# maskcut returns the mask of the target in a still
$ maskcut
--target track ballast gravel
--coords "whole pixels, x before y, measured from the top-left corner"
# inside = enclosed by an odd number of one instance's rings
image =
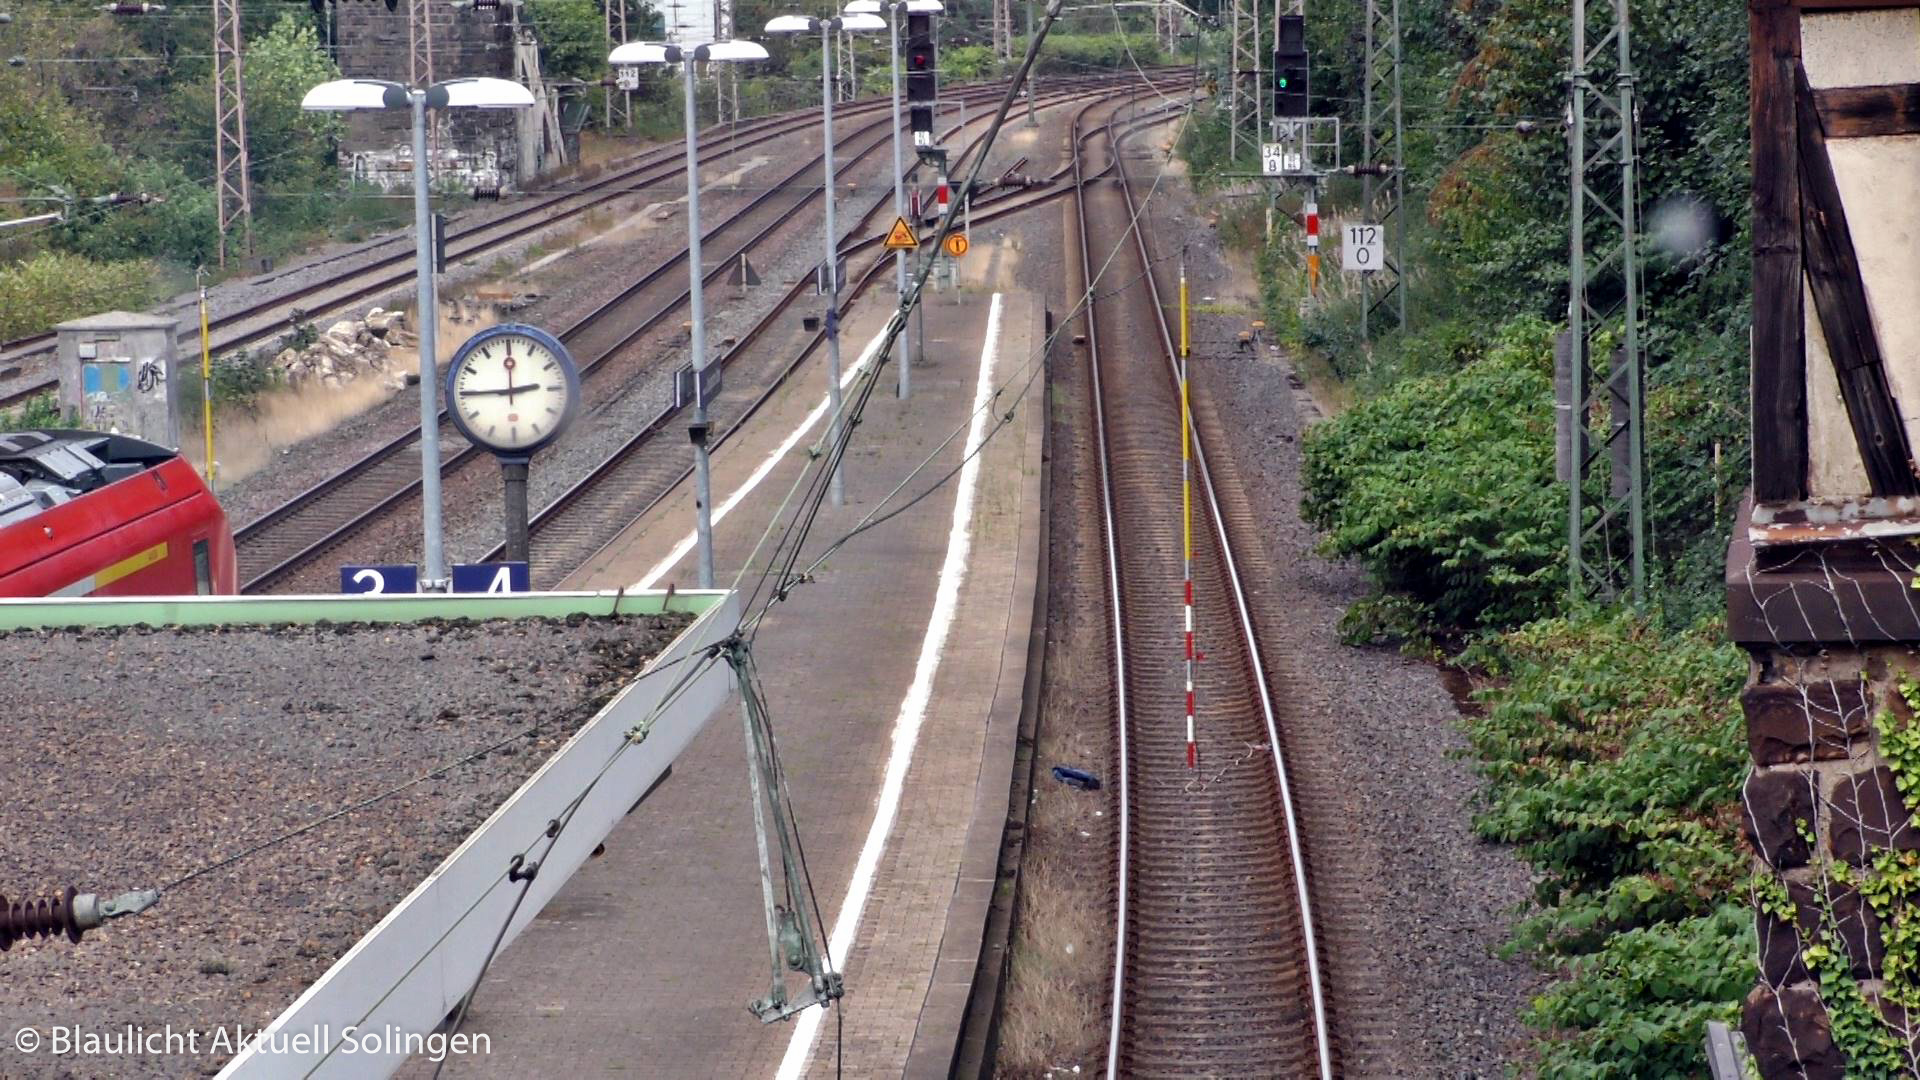
[[[1330,739],[1315,739],[1290,763],[1307,788],[1339,792],[1343,817],[1339,833],[1312,836],[1318,846],[1342,848],[1339,860],[1367,899],[1354,910],[1317,912],[1333,948],[1362,949],[1372,955],[1336,957],[1364,974],[1367,1001],[1347,1003],[1366,1012],[1381,1060],[1347,1060],[1349,1076],[1500,1077],[1523,1061],[1528,1037],[1518,1013],[1546,979],[1523,961],[1499,958],[1515,912],[1530,899],[1529,871],[1509,850],[1476,839],[1469,826],[1479,782],[1467,760],[1457,709],[1434,667],[1387,649],[1353,649],[1338,642],[1337,625],[1346,608],[1368,591],[1361,569],[1317,555],[1318,533],[1300,517],[1302,412],[1314,412],[1306,393],[1290,386],[1294,371],[1278,352],[1237,347],[1251,314],[1195,314],[1191,371],[1197,400],[1214,411],[1233,438],[1208,448],[1239,479],[1239,493],[1259,516],[1269,578],[1253,585],[1303,630],[1291,638],[1329,706]],[[1167,185],[1154,235],[1189,239],[1187,258],[1195,305],[1235,299],[1236,287],[1207,219],[1184,185]]]
[[[499,742],[501,748],[305,835],[165,892],[155,908],[90,932],[83,941],[27,939],[0,956],[0,1078],[211,1075],[226,1054],[55,1057],[21,1055],[12,1038],[25,1025],[50,1038],[55,1025],[97,1032],[262,1028],[370,928],[687,624],[684,615],[625,618],[213,629],[179,632],[134,628],[0,634],[0,668],[8,672],[0,773],[8,798],[0,823],[0,893],[14,900],[48,897],[68,885],[105,894],[154,887]]]

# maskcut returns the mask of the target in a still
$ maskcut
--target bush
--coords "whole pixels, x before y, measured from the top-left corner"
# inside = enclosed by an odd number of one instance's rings
[[[152,268],[143,261],[97,262],[74,254],[44,253],[0,270],[0,341],[45,331],[58,322],[108,310],[141,310],[154,302],[151,292]]]
[[[1486,782],[1474,828],[1485,839],[1514,844],[1536,869],[1536,909],[1517,927],[1513,946],[1569,976],[1534,1001],[1525,1018],[1546,1034],[1541,1049],[1541,1076],[1627,1077],[1696,1072],[1701,1023],[1731,1018],[1754,978],[1752,920],[1746,908],[1749,861],[1739,834],[1739,787],[1746,770],[1743,718],[1734,701],[1747,664],[1716,621],[1672,634],[1630,614],[1539,621],[1469,650],[1504,686],[1480,694],[1487,711],[1466,721],[1468,736]]]
[[[1550,328],[1540,320],[1524,319],[1505,326],[1484,358],[1472,361],[1456,373],[1412,379],[1316,428],[1305,447],[1306,516],[1329,533],[1322,546],[1331,553],[1359,557],[1380,589],[1403,592],[1425,606],[1438,623],[1453,628],[1508,625],[1551,613],[1565,584],[1565,502],[1554,477]]]

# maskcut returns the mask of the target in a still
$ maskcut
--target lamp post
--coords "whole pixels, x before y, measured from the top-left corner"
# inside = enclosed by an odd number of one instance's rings
[[[901,16],[908,14],[938,14],[944,10],[940,0],[853,0],[842,9],[849,15],[873,15],[886,11],[890,37],[894,179],[894,201],[897,218],[905,219],[907,212],[904,190],[904,165],[901,141],[901,85],[899,27]],[[900,339],[900,354],[897,396],[903,400],[910,395],[911,335],[902,333]],[[895,251],[897,294],[904,300],[908,281],[907,255],[906,251]]]
[[[824,282],[828,300],[825,318],[825,335],[828,347],[829,447],[838,445],[841,419],[841,373],[838,325],[838,292],[840,285],[838,263],[839,236],[835,220],[835,176],[833,130],[833,80],[832,45],[836,31],[859,32],[882,30],[886,24],[875,14],[852,14],[824,19],[795,15],[778,16],[766,24],[768,34],[797,34],[817,30],[821,33],[825,240]],[[829,479],[830,498],[834,507],[844,504],[844,485],[839,463],[834,461]]]
[[[439,423],[436,334],[437,320],[433,266],[426,113],[428,109],[473,108],[495,109],[532,107],[533,97],[526,87],[508,80],[482,77],[447,80],[418,89],[395,82],[365,79],[334,80],[312,87],[301,100],[304,111],[348,111],[410,108],[412,116],[418,329],[420,383],[424,591],[444,591],[448,584],[441,515]]]
[[[707,444],[709,432],[704,374],[708,365],[705,339],[698,166],[695,65],[704,62],[737,62],[768,59],[768,52],[758,44],[740,39],[689,46],[635,42],[614,49],[608,59],[612,65],[675,64],[682,65],[688,194],[688,258],[690,289],[694,418],[688,430],[695,454],[697,563],[699,588],[712,589],[715,583],[710,497],[711,482]]]

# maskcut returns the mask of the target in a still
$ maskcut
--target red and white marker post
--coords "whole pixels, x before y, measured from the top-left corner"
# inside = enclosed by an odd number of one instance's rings
[[[1306,223],[1307,261],[1310,296],[1317,296],[1320,273],[1320,221],[1317,205],[1317,185],[1310,184],[1307,189],[1303,211]]]

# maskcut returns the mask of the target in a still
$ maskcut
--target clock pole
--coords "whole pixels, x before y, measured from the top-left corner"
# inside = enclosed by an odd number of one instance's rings
[[[500,461],[504,477],[505,538],[504,557],[509,562],[530,562],[530,537],[527,486],[530,458],[501,456]]]

